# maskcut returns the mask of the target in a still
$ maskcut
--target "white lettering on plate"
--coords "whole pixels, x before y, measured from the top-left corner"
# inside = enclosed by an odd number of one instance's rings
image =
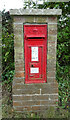
[[[38,47],[31,47],[31,52],[32,58],[31,56],[31,61],[38,61]]]
[[[39,73],[39,68],[30,68],[30,73]]]

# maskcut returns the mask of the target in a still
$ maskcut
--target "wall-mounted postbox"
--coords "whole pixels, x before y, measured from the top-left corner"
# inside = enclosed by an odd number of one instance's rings
[[[42,117],[44,111],[46,114],[45,109],[49,109],[52,105],[55,110],[58,105],[58,84],[56,80],[56,55],[57,37],[57,15],[61,15],[62,11],[61,9],[18,9],[20,10],[14,9],[16,10],[10,10],[10,14],[13,16],[14,20],[13,26],[14,28],[14,48],[15,68],[15,72],[12,86],[13,108],[14,110],[19,113],[25,112],[25,114],[30,113],[30,114],[33,113],[38,112]],[[48,36],[48,41],[47,39]],[[27,102],[26,100],[27,97]],[[36,98],[38,99],[33,99]],[[40,96],[41,94],[41,98]],[[45,94],[45,98],[44,96]],[[22,96],[22,100],[21,98]]]
[[[25,83],[45,83],[47,80],[46,76],[47,66],[47,25],[45,24],[40,24],[42,25],[38,24],[35,25],[31,24],[33,25],[27,24],[29,25],[25,24],[24,27],[24,47],[25,63]]]

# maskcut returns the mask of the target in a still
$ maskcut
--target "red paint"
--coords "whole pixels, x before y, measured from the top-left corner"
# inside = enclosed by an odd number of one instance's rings
[[[24,47],[25,63],[25,83],[45,83],[47,80],[46,79],[47,59],[47,26],[46,24],[44,25],[24,25]],[[33,57],[35,58],[32,58]]]

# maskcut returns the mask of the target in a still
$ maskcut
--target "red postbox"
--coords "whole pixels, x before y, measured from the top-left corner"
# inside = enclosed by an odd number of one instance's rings
[[[45,24],[40,24],[42,25],[36,24],[30,24],[32,25],[28,24],[29,25],[25,24],[24,27],[24,47],[25,63],[25,83],[45,83],[47,80],[46,76],[47,68],[47,25]]]

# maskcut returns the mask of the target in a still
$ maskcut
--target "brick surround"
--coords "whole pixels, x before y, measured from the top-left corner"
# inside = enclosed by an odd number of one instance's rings
[[[12,88],[13,92],[13,105],[14,109],[18,112],[26,112],[30,111],[35,112],[43,110],[46,110],[48,106],[54,106],[54,107],[58,105],[58,84],[56,80],[56,56],[57,38],[57,15],[61,15],[61,9],[57,9],[41,10],[24,10],[20,9],[18,10],[10,10],[10,13],[13,17],[14,21],[13,25],[14,31],[14,44],[15,62],[15,76],[14,76]],[[30,23],[39,24],[46,23],[48,26],[48,31],[47,50],[47,83],[29,84],[25,84],[25,69],[24,52],[24,41],[23,24],[25,23]]]

